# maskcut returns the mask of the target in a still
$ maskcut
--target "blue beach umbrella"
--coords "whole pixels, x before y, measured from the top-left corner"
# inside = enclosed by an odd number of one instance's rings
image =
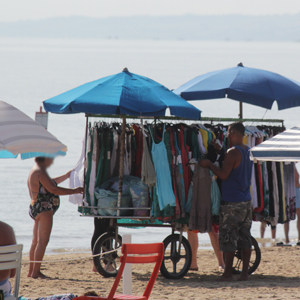
[[[126,117],[134,116],[137,117],[160,117],[165,116],[168,108],[171,115],[179,118],[200,120],[201,116],[201,111],[162,85],[146,77],[131,73],[125,68],[122,72],[111,76],[105,77],[95,81],[87,83],[43,102],[46,111],[59,114],[82,113],[90,115],[119,116],[123,118],[122,128],[120,160],[119,187],[119,191],[122,191],[124,170],[125,134]],[[122,192],[118,193],[118,206],[120,208]]]
[[[125,68],[123,72],[87,83],[57,96],[44,101],[44,107],[46,111],[62,114],[81,113],[103,115],[116,115],[146,117],[156,117],[165,116],[167,108],[169,108],[171,115],[187,119],[200,119],[201,111],[178,96],[162,85],[146,77],[131,73]]]
[[[173,92],[187,100],[204,100],[222,98],[227,97],[231,99],[262,107],[267,109],[271,109],[274,101],[277,101],[278,109],[281,110],[297,106],[300,106],[300,83],[275,73],[259,69],[244,67],[242,62],[235,67],[212,72],[201,75],[189,81],[178,88]]]

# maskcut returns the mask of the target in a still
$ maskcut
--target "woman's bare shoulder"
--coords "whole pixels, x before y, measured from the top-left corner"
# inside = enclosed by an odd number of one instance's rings
[[[41,172],[41,171],[38,167],[34,166],[31,170],[28,177],[29,180],[33,179],[33,180],[39,177]]]

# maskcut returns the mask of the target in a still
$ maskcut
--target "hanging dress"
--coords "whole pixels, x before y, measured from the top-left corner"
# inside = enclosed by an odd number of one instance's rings
[[[141,181],[148,185],[150,187],[154,186],[156,182],[156,175],[154,167],[152,162],[147,143],[145,136],[143,136],[143,154],[142,158],[141,175]]]
[[[196,166],[193,178],[193,196],[191,212],[190,211],[189,228],[191,230],[196,230],[200,232],[200,233],[211,232],[212,228],[212,214],[211,191],[211,183],[212,183],[210,174],[208,168],[204,168],[200,166]]]
[[[179,204],[181,212],[181,216],[184,217],[185,217],[185,207],[186,203],[185,190],[184,176],[182,160],[182,155],[178,145],[176,131],[175,133],[175,142],[178,154],[178,156],[176,159],[176,175],[174,183],[178,188],[178,196]]]
[[[161,210],[162,210],[169,205],[173,207],[177,206],[176,205],[176,201],[174,193],[172,187],[172,183],[169,165],[168,162],[167,151],[164,142],[164,138],[165,126],[164,124],[163,130],[163,134],[162,141],[156,145],[151,130],[150,132],[153,143],[152,144],[152,158],[154,165],[156,173],[156,184],[159,206]]]

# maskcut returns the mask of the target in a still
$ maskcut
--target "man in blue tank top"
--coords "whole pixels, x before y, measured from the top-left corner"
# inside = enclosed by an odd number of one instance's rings
[[[209,160],[204,160],[200,162],[200,166],[210,168],[222,181],[222,202],[220,208],[220,217],[219,236],[220,250],[225,252],[225,270],[221,280],[227,281],[232,280],[232,266],[236,249],[242,249],[243,269],[239,280],[243,281],[248,279],[248,270],[252,245],[251,241],[252,209],[252,200],[250,191],[253,162],[251,163],[249,147],[243,144],[243,139],[245,131],[245,126],[241,123],[237,122],[229,125],[228,132],[228,136],[229,142],[232,147],[228,151],[226,155],[221,169],[212,164]]]

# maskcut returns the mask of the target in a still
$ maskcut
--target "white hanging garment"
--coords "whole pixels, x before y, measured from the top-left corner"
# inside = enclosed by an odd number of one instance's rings
[[[69,180],[69,188],[83,187],[84,185],[84,172],[85,152],[85,143],[86,139],[85,136],[82,142],[82,152],[79,160],[71,173]],[[82,205],[83,203],[83,195],[79,194],[69,195],[69,202],[70,202],[76,205]]]

